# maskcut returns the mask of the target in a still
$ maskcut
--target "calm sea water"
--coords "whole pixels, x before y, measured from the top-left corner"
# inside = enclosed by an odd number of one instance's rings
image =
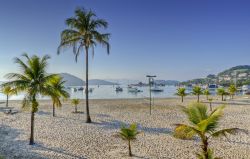
[[[92,85],[88,87],[91,88],[93,88],[93,92],[90,92],[89,94],[89,98],[92,99],[111,99],[130,98],[142,98],[149,97],[149,88],[147,87],[138,87],[139,90],[142,90],[142,92],[135,93],[129,92],[126,85],[121,86],[119,86],[123,88],[123,91],[121,92],[115,92],[116,86],[108,85],[100,85],[99,87],[94,85]],[[174,97],[176,92],[177,87],[173,86],[163,86],[165,87],[160,87],[164,89],[164,91],[162,92],[152,92],[152,97],[155,98],[159,98]],[[66,90],[70,93],[71,98],[74,98],[85,99],[85,95],[84,91],[77,91],[75,92],[72,88],[71,90],[70,88]],[[20,95],[10,97],[10,100],[21,100],[24,98],[24,94],[18,94]],[[0,100],[5,100],[6,98],[6,96],[5,95],[0,93]],[[50,99],[47,97],[39,97],[42,99]]]

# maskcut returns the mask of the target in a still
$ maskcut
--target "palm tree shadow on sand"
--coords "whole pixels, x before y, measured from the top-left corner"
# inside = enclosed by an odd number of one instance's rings
[[[129,126],[129,124],[118,120],[114,120],[110,121],[106,121],[96,122],[92,123],[95,124],[99,126],[103,129],[110,130],[118,130],[120,129],[122,125]],[[170,136],[173,132],[173,130],[169,128],[162,128],[146,127],[142,126],[139,122],[138,124],[137,122],[138,130],[144,132],[144,133],[155,134],[170,134]]]
[[[17,158],[21,159],[32,158],[46,159],[48,157],[46,157],[41,153],[34,152],[37,150],[43,151],[54,152],[60,155],[67,156],[65,157],[73,158],[86,159],[85,157],[79,156],[66,152],[64,149],[55,147],[52,148],[44,146],[43,144],[39,143],[36,142],[33,146],[30,146],[28,140],[19,140],[17,139],[19,135],[23,133],[22,130],[18,129],[12,128],[6,125],[0,125],[0,155],[7,158]]]

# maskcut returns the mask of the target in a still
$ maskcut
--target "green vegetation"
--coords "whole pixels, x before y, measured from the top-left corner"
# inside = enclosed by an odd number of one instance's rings
[[[75,108],[75,113],[79,112],[77,110],[77,106],[79,105],[80,101],[79,99],[72,99],[71,102]]]
[[[34,124],[35,114],[38,110],[39,103],[37,101],[37,97],[39,94],[44,95],[50,96],[51,90],[50,86],[49,85],[54,78],[58,75],[53,74],[49,75],[46,71],[47,71],[47,65],[48,65],[47,61],[50,57],[46,55],[41,58],[35,55],[31,56],[30,58],[27,54],[23,54],[24,59],[25,58],[26,62],[23,61],[19,58],[15,58],[14,60],[16,64],[18,64],[21,69],[21,73],[10,73],[6,75],[7,78],[11,80],[11,81],[3,84],[2,86],[5,87],[10,87],[14,89],[12,90],[18,93],[21,92],[26,92],[25,97],[23,100],[23,107],[31,107],[31,128],[30,141],[30,145],[34,145]]]
[[[205,85],[209,84],[213,84],[215,83],[224,87],[229,87],[235,80],[237,76],[237,81],[236,85],[240,87],[243,85],[250,85],[250,78],[249,80],[250,74],[250,65],[243,65],[241,66],[236,66],[221,72],[216,75],[209,75],[205,78],[199,78],[190,80],[183,82],[181,82],[182,85],[199,84]],[[240,75],[241,73],[241,77]]]
[[[87,117],[86,122],[91,124],[91,120],[89,110],[88,81],[88,71],[89,63],[88,65],[89,53],[89,49],[92,49],[92,55],[94,55],[94,48],[97,44],[101,44],[101,45],[106,47],[107,49],[107,53],[109,54],[110,47],[109,42],[110,33],[103,33],[99,32],[99,29],[105,29],[108,27],[108,23],[103,19],[99,19],[97,18],[95,13],[94,12],[79,8],[78,7],[75,11],[75,16],[67,19],[66,22],[68,29],[63,30],[61,34],[61,40],[60,44],[58,48],[58,55],[63,47],[64,48],[72,47],[76,62],[81,51],[83,50],[85,51],[86,69],[86,86],[85,90],[86,100],[86,113]]]
[[[181,101],[183,102],[184,97],[187,95],[185,91],[187,90],[184,88],[178,88],[177,91],[176,95],[181,97]]]
[[[211,95],[210,91],[208,90],[210,89],[205,89],[207,90],[204,90],[203,94],[206,95],[206,99],[208,100],[210,94]]]
[[[202,95],[203,94],[202,89],[202,88],[198,86],[194,86],[196,87],[193,87],[192,94],[197,95],[197,102],[199,102],[199,98],[201,94]]]
[[[70,95],[69,94],[65,89],[64,85],[65,81],[63,81],[62,77],[58,76],[56,77],[50,81],[49,86],[51,87],[50,94],[53,104],[53,117],[55,117],[55,107],[60,107],[62,106],[60,98],[61,98],[61,97],[65,99],[69,98]]]
[[[228,89],[230,95],[233,100],[233,98],[234,96],[237,91],[237,87],[236,89],[235,85],[230,85],[230,87]]]
[[[119,133],[121,138],[128,141],[129,156],[132,156],[131,145],[131,141],[136,139],[136,136],[140,133],[137,130],[137,126],[136,124],[132,124],[128,127],[123,126],[125,125],[122,126]]]
[[[226,137],[228,133],[229,134],[235,134],[240,131],[244,131],[244,130],[237,128],[231,128],[227,129],[217,130],[219,122],[223,114],[223,109],[224,111],[225,106],[220,106],[210,113],[208,112],[207,107],[205,104],[197,103],[193,103],[186,107],[182,107],[183,112],[185,113],[187,117],[190,124],[191,125],[181,124],[176,124],[174,135],[176,138],[185,139],[190,139],[197,135],[201,140],[201,146],[202,152],[196,154],[199,159],[215,159],[217,158],[213,156],[213,151],[209,146],[209,139],[224,136]]]
[[[212,110],[212,104],[213,98],[208,98],[210,109],[211,112]]]
[[[6,107],[8,107],[9,101],[9,97],[12,95],[16,94],[16,91],[14,90],[9,86],[4,86],[4,88],[3,86],[1,90],[2,92],[2,93],[6,95]]]
[[[224,96],[229,94],[224,90],[226,89],[223,88],[218,88],[217,91],[217,95],[220,95],[221,96],[221,100],[224,101]]]

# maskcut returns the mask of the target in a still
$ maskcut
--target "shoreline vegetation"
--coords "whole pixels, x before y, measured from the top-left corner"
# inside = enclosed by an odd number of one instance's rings
[[[148,100],[142,99],[94,99],[89,101],[91,105],[91,115],[93,119],[93,124],[88,124],[83,121],[86,117],[85,108],[85,100],[80,100],[78,107],[78,111],[82,111],[82,114],[73,113],[71,100],[62,101],[62,107],[58,109],[56,117],[52,116],[52,100],[39,100],[40,106],[36,116],[36,127],[35,132],[36,141],[33,146],[28,145],[29,127],[29,112],[20,108],[22,101],[9,101],[9,106],[19,111],[16,115],[7,115],[0,109],[0,131],[1,139],[0,151],[3,156],[7,158],[12,158],[17,155],[20,158],[105,158],[109,159],[122,158],[129,158],[127,143],[122,140],[117,134],[123,125],[128,126],[133,123],[137,123],[138,131],[143,133],[138,135],[137,139],[131,142],[133,157],[138,158],[179,158],[186,159],[195,158],[195,152],[199,152],[200,143],[195,139],[183,141],[173,137],[175,126],[174,124],[183,123],[185,116],[177,106],[182,105],[187,106],[189,103],[197,100],[197,96],[190,96],[185,98],[183,104],[179,98],[155,99],[152,109],[152,115],[149,115],[149,104]],[[232,100],[224,101],[220,101],[220,96],[216,96],[212,102],[214,109],[222,104],[226,104],[224,115],[220,123],[222,128],[233,127],[238,127],[250,130],[248,122],[250,118],[248,114],[250,107],[249,98],[236,97]],[[250,139],[248,134],[241,134],[234,136],[230,135],[226,138],[212,139],[212,147],[216,156],[229,159],[242,158],[249,158],[250,154],[248,151],[250,143]],[[209,105],[205,96],[200,96],[200,102]],[[0,108],[5,108],[5,103],[1,103]]]

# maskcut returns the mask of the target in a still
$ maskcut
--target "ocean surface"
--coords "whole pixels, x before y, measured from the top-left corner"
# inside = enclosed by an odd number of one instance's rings
[[[129,92],[127,88],[127,85],[121,85],[119,86],[123,88],[123,91],[119,92],[115,92],[116,86],[110,85],[99,85],[101,86],[94,85],[90,85],[88,89],[93,88],[93,91],[89,93],[89,98],[92,99],[113,99],[132,98],[145,98],[149,97],[149,87],[136,87],[143,92],[139,92],[135,93],[133,92]],[[162,87],[159,87],[165,90],[162,92],[152,92],[152,98],[161,98],[172,97],[176,97],[175,95],[177,87],[173,86],[166,86]],[[70,94],[70,98],[74,98],[85,99],[85,95],[84,91],[82,91],[78,90],[79,87],[74,87],[77,88],[77,91],[76,90],[75,92],[73,88],[67,88],[67,90]],[[19,95],[12,96],[11,95],[10,100],[21,100],[24,98],[24,94],[17,94]],[[0,93],[0,100],[5,100],[6,98],[6,96],[5,95]],[[41,99],[49,99],[49,97],[38,97]]]

